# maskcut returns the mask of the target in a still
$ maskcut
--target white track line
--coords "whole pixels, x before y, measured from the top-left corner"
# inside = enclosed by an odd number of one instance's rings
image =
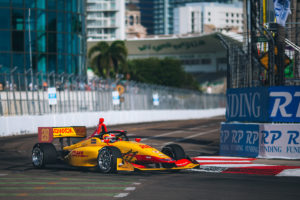
[[[0,174],[0,176],[7,176],[9,174]]]
[[[120,193],[114,196],[114,197],[118,198],[122,198],[128,196],[129,193]]]
[[[123,190],[128,191],[132,191],[136,189],[136,187],[127,187]]]
[[[143,141],[159,137],[170,135],[182,132],[184,132],[184,130],[178,130],[170,132],[169,132],[153,136],[146,138],[141,139],[141,141]],[[200,126],[186,129],[187,131],[191,131],[196,130],[200,128],[207,127],[206,125],[202,125]],[[220,129],[215,129],[218,130]]]
[[[142,141],[143,141],[155,138],[165,136],[174,134],[182,132],[181,130],[177,130],[177,131],[168,132],[163,134],[152,136],[147,138],[143,138]]]
[[[221,130],[219,129],[215,129],[211,130],[199,133],[189,136],[179,139],[177,139],[171,142],[164,143],[164,145],[167,145],[175,142],[179,142],[192,138],[207,134],[214,132],[218,130]]]

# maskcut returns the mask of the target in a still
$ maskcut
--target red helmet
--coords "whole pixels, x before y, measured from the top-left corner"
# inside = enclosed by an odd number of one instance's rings
[[[99,121],[99,123],[103,123],[104,122],[104,118],[100,118]]]

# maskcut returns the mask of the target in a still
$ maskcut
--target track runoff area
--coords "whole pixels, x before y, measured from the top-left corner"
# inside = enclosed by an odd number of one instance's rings
[[[33,168],[30,160],[30,156],[32,147],[37,141],[37,135],[21,136],[16,137],[0,138],[0,199],[64,199],[68,198],[77,199],[113,199],[117,198],[132,199],[144,199],[148,195],[165,195],[165,189],[170,189],[170,184],[173,184],[172,194],[178,189],[177,197],[186,196],[178,191],[189,190],[191,199],[196,198],[198,194],[199,185],[204,181],[202,186],[204,189],[210,180],[219,188],[218,184],[223,186],[228,179],[229,174],[235,175],[232,180],[238,179],[240,175],[242,182],[245,178],[243,174],[247,174],[270,175],[263,177],[278,176],[298,176],[300,167],[296,165],[297,161],[291,162],[287,164],[283,161],[279,166],[277,161],[272,162],[265,160],[251,158],[229,157],[219,157],[220,123],[226,119],[223,117],[213,117],[215,118],[183,121],[162,122],[111,126],[108,125],[108,129],[113,130],[122,129],[128,131],[128,134],[131,139],[140,138],[142,142],[160,149],[164,146],[171,143],[176,143],[181,145],[189,156],[197,160],[200,164],[200,168],[176,173],[160,172],[137,172],[113,174],[102,174],[92,170],[81,169],[58,165],[50,168],[39,170]],[[182,186],[188,185],[193,181],[193,188]],[[175,181],[178,181],[179,178],[181,183],[177,188]],[[95,129],[88,129],[89,136]],[[215,176],[216,173],[224,175],[220,176]],[[170,198],[163,199],[174,199],[170,193]],[[257,181],[254,175],[253,180]],[[215,182],[217,178],[220,182]],[[233,180],[233,184],[238,183]],[[285,182],[286,178],[282,177]]]

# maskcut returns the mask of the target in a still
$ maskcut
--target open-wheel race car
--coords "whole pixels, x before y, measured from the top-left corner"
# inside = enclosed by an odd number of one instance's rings
[[[182,147],[176,144],[171,144],[167,145],[160,151],[146,144],[140,143],[141,138],[136,138],[135,141],[129,141],[126,131],[121,130],[113,131],[109,131],[103,134],[86,137],[86,127],[38,127],[38,133],[39,143],[35,144],[32,151],[32,162],[34,167],[39,168],[43,168],[47,165],[56,163],[59,161],[63,161],[71,166],[80,167],[93,167],[104,173],[116,173],[120,171],[149,170],[171,170],[190,169],[200,166],[197,162],[189,158],[185,153]],[[52,141],[56,138],[60,139],[56,149]]]

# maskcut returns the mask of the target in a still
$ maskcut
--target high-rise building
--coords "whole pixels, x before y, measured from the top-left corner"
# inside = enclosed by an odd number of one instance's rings
[[[202,33],[207,33],[215,31],[230,30],[238,33],[243,32],[244,19],[243,10],[243,6],[241,2],[233,4],[215,3],[191,3],[174,9],[174,34]]]
[[[175,33],[174,32],[174,8],[176,8],[180,6],[184,6],[186,3],[205,2],[211,2],[230,3],[235,2],[241,0],[139,0],[138,4],[140,8],[141,12],[141,24],[146,27],[148,35],[149,34],[153,34],[158,35],[162,34],[166,35]]]
[[[85,19],[85,1],[46,0],[0,0],[0,73],[7,73],[16,67],[17,71],[21,73],[30,70],[32,65],[33,72],[39,72],[45,74],[50,72],[72,74],[85,74],[86,52]]]
[[[87,40],[103,40],[118,39],[122,40],[125,39],[125,0],[87,0]]]

